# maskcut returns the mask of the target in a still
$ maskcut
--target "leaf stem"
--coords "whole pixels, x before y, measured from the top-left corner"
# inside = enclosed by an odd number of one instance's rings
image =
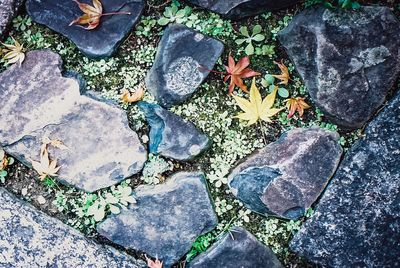
[[[131,15],[131,12],[126,12],[122,11],[120,12],[113,12],[101,14],[101,18],[103,16],[118,15]]]
[[[201,65],[197,68],[202,69],[209,72],[223,75],[229,75],[229,73],[224,72],[220,72],[212,70],[207,69],[205,66]]]
[[[266,136],[263,130],[263,125],[261,120],[259,118],[258,122],[260,126],[260,129],[263,135],[263,139],[266,147],[267,144],[267,141]]]

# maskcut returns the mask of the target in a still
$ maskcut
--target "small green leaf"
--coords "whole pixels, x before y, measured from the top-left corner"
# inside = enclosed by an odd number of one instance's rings
[[[253,29],[253,36],[259,34],[260,33],[262,29],[261,25],[255,25]]]
[[[240,45],[244,43],[247,39],[239,39],[235,40],[236,44]]]
[[[248,32],[248,30],[246,26],[242,26],[241,28],[240,26],[240,30],[241,34],[247,37],[251,37],[250,36]]]
[[[253,55],[254,53],[254,48],[252,44],[253,43],[249,43],[245,49],[245,53],[248,55]]]
[[[164,17],[163,17],[159,19],[158,22],[159,25],[163,26],[167,25],[170,21],[170,20]]]
[[[4,170],[1,170],[0,173],[0,177],[6,177],[8,174],[8,172]]]
[[[276,86],[272,84],[272,85],[269,86],[268,91],[270,93],[274,91],[275,87]]]
[[[259,34],[255,35],[252,39],[252,40],[259,42],[264,40],[265,38],[265,36],[261,34]]]
[[[110,205],[110,209],[111,213],[115,214],[119,214],[120,212],[121,211],[119,207],[112,205]]]
[[[278,95],[283,98],[287,98],[289,97],[289,93],[287,89],[283,88],[279,88],[278,91]]]
[[[10,157],[8,157],[8,165],[10,165],[14,164],[15,160],[14,162],[14,158]]]

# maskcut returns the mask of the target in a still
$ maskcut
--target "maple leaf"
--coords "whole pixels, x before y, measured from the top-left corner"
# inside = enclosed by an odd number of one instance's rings
[[[234,117],[244,120],[249,121],[247,127],[259,121],[260,119],[267,122],[272,122],[271,118],[284,108],[272,108],[275,102],[278,86],[269,94],[267,96],[263,101],[261,95],[258,89],[255,84],[255,79],[254,77],[250,91],[250,100],[245,99],[237,96],[233,96],[239,106],[244,112],[239,114]]]
[[[67,150],[69,149],[68,147],[64,145],[62,141],[58,139],[52,140],[47,137],[48,136],[43,136],[42,140],[41,153],[42,155],[46,149],[47,149],[48,144],[56,148],[63,150]]]
[[[101,3],[100,0],[93,0],[93,6],[92,6],[88,4],[82,3],[76,0],[71,0],[78,4],[78,6],[80,9],[84,14],[70,23],[69,26],[71,26],[75,24],[80,24],[77,26],[88,24],[88,26],[86,27],[80,26],[87,30],[91,30],[97,28],[100,23],[100,21],[101,17],[105,16],[122,14],[129,15],[132,13],[128,12],[119,12],[103,13],[103,8]]]
[[[303,115],[305,109],[309,109],[310,107],[304,100],[304,98],[298,97],[296,98],[291,98],[287,100],[286,101],[286,106],[289,111],[288,118],[291,118],[295,113],[297,111],[300,117]]]
[[[48,155],[47,147],[42,154],[41,152],[40,159],[41,157],[40,162],[37,162],[32,160],[31,162],[33,169],[34,169],[39,173],[41,181],[42,180],[43,180],[48,176],[53,177],[58,176],[57,173],[61,167],[57,167],[57,160],[50,161],[49,157],[49,153]]]
[[[132,94],[131,95],[130,91],[125,89],[122,93],[120,97],[123,102],[126,103],[133,103],[139,101],[143,98],[144,94],[144,90],[143,86],[141,86]]]
[[[162,268],[163,264],[163,262],[159,260],[158,259],[157,257],[155,261],[154,261],[147,257],[147,255],[145,255],[145,257],[147,261],[148,268]]]
[[[225,77],[224,78],[224,82],[227,82],[230,78],[229,92],[230,96],[232,94],[234,89],[235,85],[239,87],[242,91],[247,92],[247,86],[243,84],[243,82],[242,78],[248,78],[256,76],[261,75],[260,73],[254,71],[249,68],[246,68],[249,66],[250,62],[250,58],[247,56],[243,58],[236,64],[231,54],[229,54],[228,65],[229,66],[225,66],[227,73]]]
[[[274,61],[275,64],[277,64],[281,71],[281,74],[279,75],[273,75],[273,76],[282,81],[278,84],[282,84],[287,85],[289,81],[290,77],[288,68],[282,63],[284,62],[279,63],[279,62]]]
[[[2,54],[4,54],[3,58],[7,61],[7,64],[12,64],[18,62],[20,67],[25,58],[25,54],[24,52],[23,43],[22,45],[17,41],[13,38],[12,39],[14,43],[15,44],[8,44],[2,43],[1,44],[6,47],[1,50]]]
[[[8,160],[3,149],[0,149],[0,170],[4,170],[8,165]]]

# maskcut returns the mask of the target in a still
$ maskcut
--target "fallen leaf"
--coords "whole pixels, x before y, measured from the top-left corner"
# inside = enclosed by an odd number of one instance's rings
[[[291,118],[295,113],[297,111],[300,117],[303,115],[305,109],[309,109],[310,107],[304,100],[304,98],[298,97],[296,98],[291,98],[286,101],[286,106],[289,111],[288,118]]]
[[[155,261],[154,261],[149,258],[145,255],[145,257],[147,261],[148,268],[162,268],[163,264],[163,262],[159,260],[158,259],[157,257]]]
[[[5,153],[3,149],[0,149],[0,170],[4,170],[8,165],[8,160]]]
[[[230,96],[232,94],[235,86],[236,85],[243,91],[248,93],[247,86],[243,84],[243,82],[242,78],[248,78],[256,76],[261,75],[260,73],[254,71],[249,68],[246,68],[249,66],[250,62],[250,58],[247,56],[243,58],[236,64],[233,58],[230,53],[228,61],[228,66],[225,66],[227,73],[227,74],[224,78],[224,82],[227,82],[230,78],[229,92]]]
[[[87,30],[91,30],[97,28],[100,22],[101,17],[105,16],[114,15],[123,15],[121,14],[129,15],[132,13],[128,12],[119,12],[103,13],[103,8],[101,3],[100,0],[93,0],[93,6],[92,6],[88,4],[82,3],[76,0],[71,0],[78,4],[79,9],[85,14],[72,21],[69,25],[70,26],[75,25],[73,24],[77,24],[79,25],[77,26],[89,24],[88,25],[87,27],[80,26]]]
[[[46,136],[43,136],[42,141],[41,153],[42,155],[45,149],[46,149],[48,145],[50,145],[56,148],[63,150],[67,150],[69,149],[66,145],[65,146],[61,140],[57,139],[52,140]]]
[[[272,108],[275,102],[278,86],[263,100],[262,99],[259,91],[255,84],[255,79],[254,77],[250,91],[250,100],[245,99],[237,96],[233,96],[239,106],[244,112],[234,117],[237,118],[248,121],[247,127],[255,123],[260,119],[267,122],[272,122],[271,118],[284,108]]]
[[[275,64],[277,64],[281,71],[281,74],[279,75],[273,75],[273,76],[282,81],[278,84],[282,84],[287,85],[289,81],[290,77],[288,68],[282,63],[284,62],[279,63],[279,62],[274,61]]]
[[[140,86],[133,94],[128,90],[125,89],[121,95],[121,100],[125,103],[133,103],[139,101],[143,98],[144,94],[144,87],[142,86]]]
[[[25,59],[25,55],[24,51],[23,44],[22,45],[17,41],[13,38],[12,39],[14,43],[15,44],[8,44],[2,43],[1,44],[6,47],[1,50],[2,54],[4,54],[3,58],[6,60],[7,64],[12,64],[18,62],[20,67],[21,65]]]
[[[61,167],[57,167],[57,160],[50,161],[49,157],[49,153],[48,155],[47,147],[40,156],[40,162],[32,161],[31,162],[33,169],[34,169],[39,173],[41,181],[42,180],[44,180],[47,176],[54,177],[58,176],[57,173]]]

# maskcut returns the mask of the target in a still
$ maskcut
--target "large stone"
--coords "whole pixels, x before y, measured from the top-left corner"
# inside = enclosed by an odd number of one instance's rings
[[[238,20],[247,17],[251,16],[255,16],[262,13],[266,11],[274,11],[278,10],[283,9],[301,2],[301,0],[281,0],[277,1],[269,0],[185,0],[189,3],[205,8],[222,15],[224,17],[234,20]]]
[[[129,128],[127,116],[124,111],[113,105],[80,94],[79,83],[73,78],[66,78],[61,75],[61,60],[58,55],[46,50],[29,52],[21,67],[14,65],[0,75],[0,113],[8,116],[0,116],[0,145],[10,154],[29,166],[32,160],[39,161],[39,155],[43,137],[47,137],[53,140],[59,139],[67,146],[69,150],[61,150],[50,145],[48,147],[51,159],[57,159],[61,168],[58,173],[58,179],[81,189],[91,192],[117,183],[125,178],[137,173],[141,170],[146,160],[146,150],[141,144],[136,133]]]
[[[208,37],[183,25],[175,24],[167,27],[160,42],[154,63],[146,78],[146,87],[162,106],[167,107],[181,103],[190,97],[200,85],[212,69],[220,56],[224,47],[222,43],[214,38]]]
[[[6,36],[6,32],[8,27],[20,8],[23,4],[24,0],[1,0],[0,3],[0,40],[4,39]]]
[[[388,7],[373,6],[361,7],[357,12],[341,9],[330,10],[321,7],[308,9],[297,15],[285,29],[279,33],[279,39],[294,62],[297,70],[303,79],[315,104],[335,123],[349,129],[359,128],[365,124],[375,113],[385,100],[387,94],[393,85],[400,70],[400,23]]]
[[[224,268],[283,268],[283,267],[271,249],[270,249],[258,241],[253,235],[243,228],[238,227],[234,227],[210,248],[204,253],[198,256],[187,265],[188,268],[209,268],[213,267]]]
[[[238,197],[249,209],[264,215],[274,215],[295,220],[302,216],[305,212],[317,199],[334,173],[341,158],[342,150],[338,142],[339,137],[337,133],[317,128],[309,129],[294,129],[287,132],[277,141],[268,145],[263,149],[251,156],[233,170],[228,178],[229,185],[234,195]]]
[[[208,148],[210,144],[208,137],[202,133],[190,122],[185,121],[178,116],[164,109],[158,105],[142,102],[137,105],[144,111],[146,119],[150,126],[150,140],[149,149],[150,153],[159,154],[163,156],[179,160],[191,160],[200,154]]]
[[[82,15],[83,13],[75,2],[71,0],[62,1],[44,0],[27,0],[26,5],[27,12],[35,22],[42,24],[63,35],[75,43],[80,51],[90,58],[99,58],[110,57],[116,50],[120,44],[130,32],[133,27],[138,21],[145,5],[144,0],[124,0],[102,1],[103,9],[103,13],[118,12],[130,12],[132,15],[115,15],[102,17],[99,26],[93,30],[86,30],[82,27],[76,25],[68,26],[71,22]],[[91,0],[83,0],[81,2],[93,5]]]
[[[186,252],[190,250],[192,244],[197,237],[212,230],[217,225],[217,219],[212,206],[207,188],[205,179],[203,173],[178,173],[167,180],[164,184],[155,186],[139,186],[135,192],[137,204],[131,206],[128,210],[124,210],[118,215],[113,215],[98,225],[97,229],[99,233],[114,242],[125,247],[130,248],[144,252],[160,259],[164,262],[164,267],[167,268],[180,259]]]
[[[39,211],[30,205],[21,201],[0,187],[0,267],[7,267],[97,267],[109,267],[118,268],[122,267],[131,268],[147,267],[143,262],[135,259],[110,247],[101,246],[86,238],[75,230],[56,219],[49,216]]]
[[[296,252],[325,267],[400,267],[400,108],[400,92],[397,95],[377,118],[372,121],[366,129],[364,138],[357,143],[347,154],[316,208],[316,213],[303,226],[300,231],[291,242],[291,248]]]

